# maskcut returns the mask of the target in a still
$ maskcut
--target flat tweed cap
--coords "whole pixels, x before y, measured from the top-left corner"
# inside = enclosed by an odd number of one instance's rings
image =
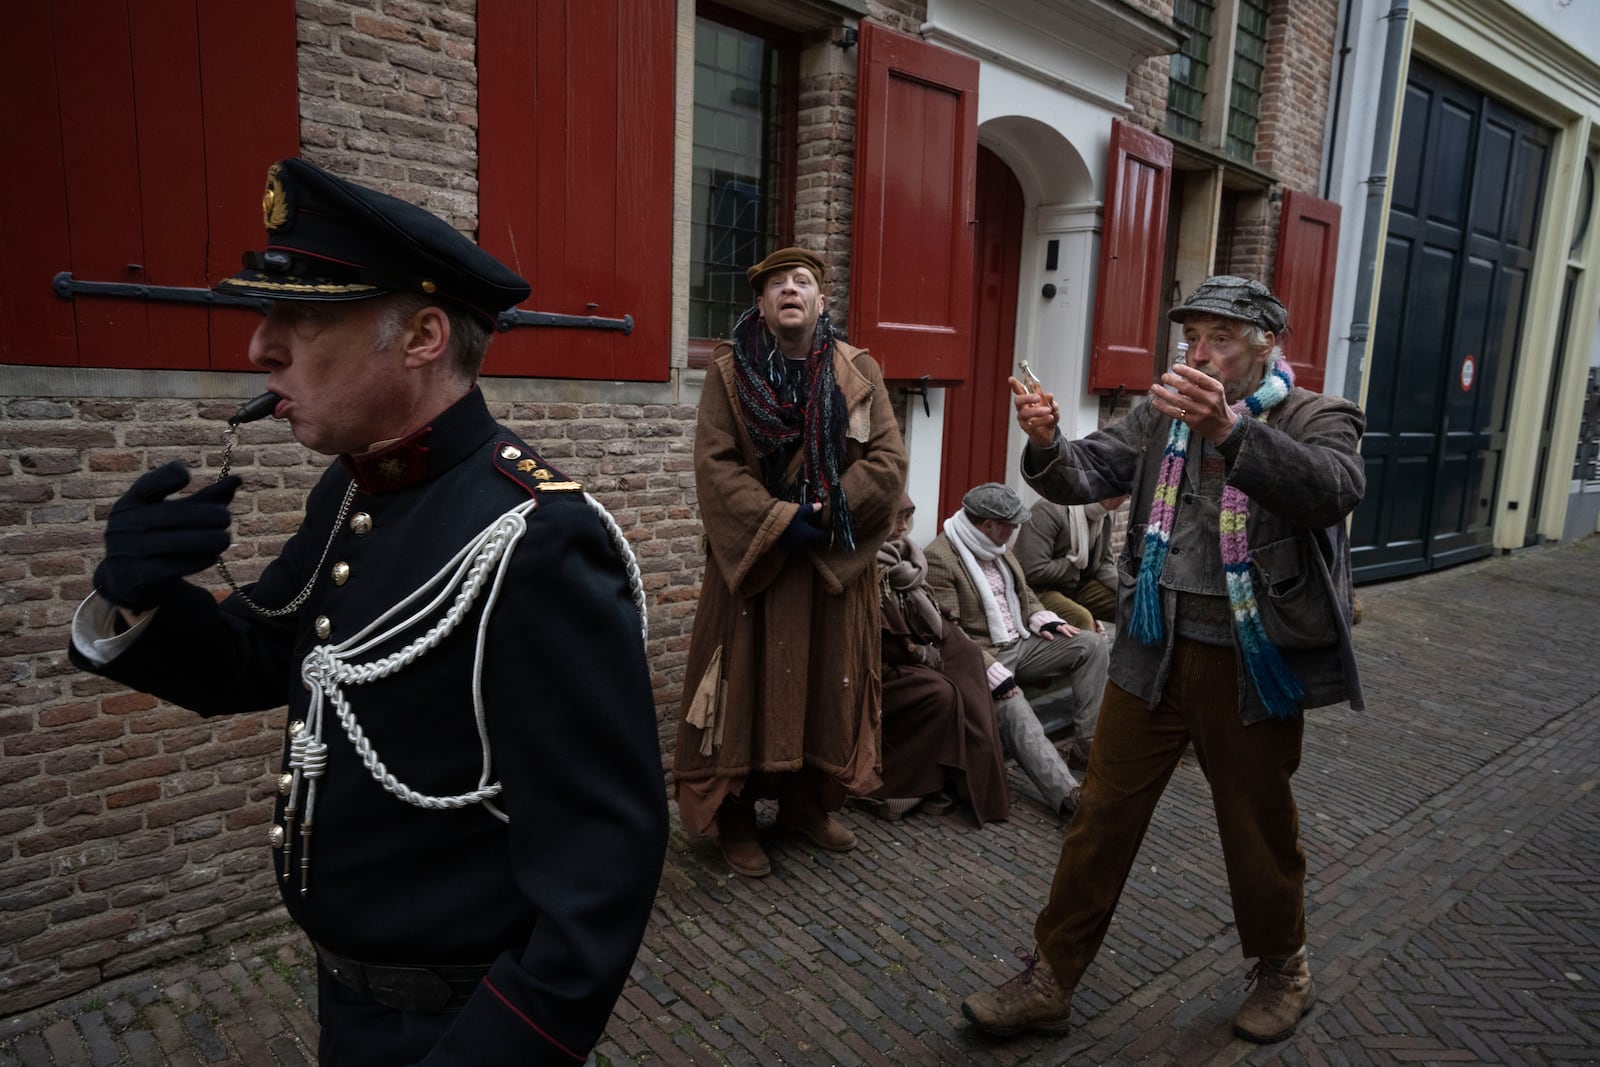
[[[351,301],[371,298],[387,292],[413,292],[454,302],[483,317],[493,327],[496,315],[530,296],[530,284],[433,213],[394,197],[357,185],[297,157],[275,162],[268,170],[262,208],[269,243],[264,251],[243,253],[243,270],[216,283],[217,291],[282,300],[309,301]]]
[[[1256,280],[1224,275],[1211,277],[1202,282],[1186,300],[1169,310],[1169,320],[1180,323],[1193,316],[1212,315],[1246,322],[1277,335],[1283,334],[1287,328],[1287,310],[1266,285]]]
[[[963,510],[977,519],[992,519],[1011,524],[1020,525],[1028,522],[1031,512],[1022,502],[1016,491],[1004,484],[991,482],[981,484],[969,490],[962,499]]]
[[[806,249],[798,247],[787,247],[774,252],[747,270],[747,278],[752,289],[758,293],[762,292],[765,276],[775,270],[805,267],[811,272],[819,287],[824,283],[825,267],[820,257]]]

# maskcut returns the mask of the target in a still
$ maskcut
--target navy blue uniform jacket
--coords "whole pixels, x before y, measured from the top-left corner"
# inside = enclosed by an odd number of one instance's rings
[[[491,618],[482,677],[487,733],[506,824],[478,805],[447,811],[422,810],[393,796],[369,772],[330,708],[324,711],[328,767],[318,786],[307,893],[300,893],[298,833],[290,879],[279,881],[288,909],[312,939],[338,954],[373,964],[493,964],[488,975],[425,1062],[466,1065],[581,1063],[605,1026],[637,951],[659,881],[667,834],[667,813],[654,707],[638,615],[619,554],[585,496],[490,416],[477,389],[410,438],[393,463],[362,471],[361,484],[306,603],[284,620],[261,619],[234,595],[219,605],[207,591],[184,582],[161,606],[132,648],[104,666],[79,665],[206,715],[289,706],[289,722],[305,720],[308,697],[299,668],[325,615],[334,642],[348,638],[431,576],[498,515],[536,499]],[[457,795],[478,787],[483,756],[471,698],[474,651],[483,596],[466,621],[436,648],[388,679],[345,688],[360,727],[389,774],[423,795]],[[299,530],[248,593],[269,609],[291,601],[317,567],[352,475],[350,464],[333,464],[312,492]],[[331,577],[340,562],[349,568],[343,585]],[[404,646],[398,637],[377,652]]]

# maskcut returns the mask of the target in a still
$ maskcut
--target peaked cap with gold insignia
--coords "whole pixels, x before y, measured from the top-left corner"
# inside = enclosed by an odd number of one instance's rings
[[[301,158],[287,158],[270,166],[262,206],[269,241],[264,251],[243,253],[243,270],[216,283],[218,291],[278,300],[347,301],[366,299],[388,292],[413,292],[454,302],[484,317],[493,329],[495,316],[530,296],[530,284],[436,215],[407,202],[349,182]]]

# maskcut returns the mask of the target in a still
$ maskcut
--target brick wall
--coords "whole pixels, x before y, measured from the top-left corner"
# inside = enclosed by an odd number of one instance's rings
[[[477,93],[475,0],[366,0],[360,1],[296,0],[302,147],[306,157],[336,172],[428,208],[464,230],[471,230],[477,219]]]
[[[1127,120],[1143,128],[1159,133],[1163,131],[1168,90],[1170,58],[1165,55],[1149,57],[1131,72],[1127,84],[1127,96],[1130,109]],[[1127,5],[1170,26],[1172,19],[1172,0],[1128,0]]]
[[[855,53],[835,45],[836,35],[814,41],[802,51],[798,84],[794,230],[796,243],[824,254],[831,267],[826,284],[829,314],[837,328],[844,329],[848,320],[849,266],[853,196],[856,78]]]
[[[1291,4],[1281,0],[1273,6],[1268,28],[1268,65],[1264,73],[1256,162],[1259,167],[1276,175],[1287,187],[1314,193],[1319,193],[1326,110],[1329,105],[1333,55],[1336,42],[1338,6],[1336,0],[1298,0]]]
[[[204,944],[208,929],[268,919],[276,904],[263,846],[271,809],[260,786],[278,761],[282,713],[204,720],[74,669],[65,655],[71,612],[90,588],[92,568],[99,555],[99,527],[112,501],[138,472],[173,458],[218,462],[217,432],[233,404],[170,400],[64,400],[16,398],[0,406],[0,506],[7,532],[0,539],[0,668],[7,683],[0,691],[0,1002],[15,1010],[46,1001]],[[253,486],[240,525],[242,571],[294,527],[294,490],[314,477],[284,448],[264,447],[243,458]]]
[[[265,844],[284,721],[283,711],[204,719],[74,669],[66,657],[72,611],[89,590],[106,512],[137,473],[176,458],[194,464],[194,486],[217,477],[223,456],[218,437],[235,401],[13,398],[0,405],[0,513],[7,529],[0,544],[0,764],[0,1003],[19,1011],[202,946],[213,933],[236,938],[241,924],[281,922]],[[664,752],[670,752],[672,714],[679,694],[702,563],[692,470],[693,408],[663,404],[505,399],[526,384],[489,381],[490,409],[608,506],[635,548],[650,604],[650,658]],[[268,421],[245,427],[231,463],[245,483],[235,502],[235,543],[226,556],[236,580],[253,578],[298,525],[303,499],[326,462],[300,449],[284,425]],[[209,570],[194,579],[225,593],[220,575]]]

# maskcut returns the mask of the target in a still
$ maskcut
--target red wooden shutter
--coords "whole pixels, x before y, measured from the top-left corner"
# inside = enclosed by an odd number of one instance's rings
[[[1282,207],[1273,286],[1274,292],[1286,306],[1293,339],[1285,348],[1299,386],[1319,393],[1324,386],[1339,235],[1340,205],[1292,189],[1286,191]]]
[[[848,334],[853,343],[870,348],[888,378],[918,378],[925,374],[942,383],[965,381],[971,373],[974,188],[976,167],[978,61],[864,20],[860,25],[856,161]]]
[[[7,241],[0,263],[0,358],[8,362],[114,367],[235,369],[247,367],[243,349],[257,316],[248,310],[82,295],[69,302],[52,294],[51,278],[66,270],[78,281],[202,288],[237,268],[240,251],[261,245],[263,235],[256,203],[267,164],[299,150],[293,5],[187,5],[119,0],[85,0],[74,5],[24,5],[11,21],[13,55],[0,79],[11,99],[27,101],[7,143],[14,159],[27,160],[0,175],[0,231]]]
[[[1120,120],[1113,120],[1096,291],[1089,392],[1147,391],[1154,373],[1172,157],[1172,142]]]
[[[242,251],[262,248],[267,237],[259,204],[267,169],[275,160],[300,154],[300,94],[297,75],[296,28],[293,5],[225,4],[195,4],[199,17],[200,80],[203,87],[203,142],[206,152],[207,271],[204,284],[210,284],[239,270]],[[210,310],[212,369],[250,370],[246,348],[261,316],[248,309],[216,308]]]
[[[12,103],[5,136],[10,163],[0,169],[0,316],[0,362],[76,365],[77,345],[73,305],[51,294],[52,275],[71,264],[66,183],[51,4],[20,4],[7,13],[8,47],[6,62],[0,64],[0,96]]]
[[[632,334],[581,328],[521,327],[496,337],[486,360],[485,373],[587,379],[666,380],[670,368],[673,154],[676,18],[673,0],[593,0],[584,4],[483,0],[478,4],[480,244],[527,277],[533,289],[526,310],[635,320]]]

